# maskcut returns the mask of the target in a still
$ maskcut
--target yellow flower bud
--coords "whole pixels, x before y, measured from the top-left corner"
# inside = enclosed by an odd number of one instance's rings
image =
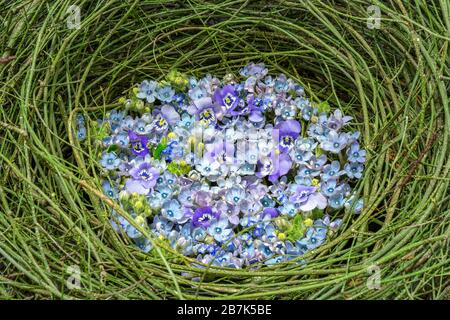
[[[161,240],[161,241],[165,239],[163,235],[161,233],[159,236],[159,240]]]
[[[152,211],[150,207],[146,207],[144,211],[144,213],[146,216],[150,216],[152,213]]]
[[[278,239],[282,241],[286,239],[286,235],[283,233],[279,233],[278,235]]]
[[[169,132],[171,133],[168,133],[167,137],[171,140],[175,139],[176,138],[176,134],[173,132]]]
[[[319,180],[315,178],[311,181],[312,186],[318,186],[319,184]]]
[[[139,91],[140,90],[136,87],[135,86],[132,90],[134,94],[137,94]]]
[[[126,98],[124,97],[120,97],[118,101],[118,102],[122,104],[126,102]]]
[[[312,117],[311,115],[311,122],[313,123],[317,123],[318,121],[318,117],[313,115]]]
[[[280,154],[280,150],[278,149],[277,149],[274,151],[276,155],[279,155]]]
[[[135,218],[136,223],[140,225],[144,225],[146,220],[145,219],[143,216],[140,215]]]
[[[141,201],[137,201],[136,203],[135,201],[134,208],[137,210],[141,210],[143,207],[143,203]]]
[[[309,227],[313,225],[313,220],[309,218],[308,218],[306,219],[305,219],[303,223],[304,223],[305,226]]]

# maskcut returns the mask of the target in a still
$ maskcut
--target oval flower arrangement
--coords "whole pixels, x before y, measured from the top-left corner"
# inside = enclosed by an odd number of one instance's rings
[[[161,82],[144,80],[134,91],[129,99],[123,98],[124,109],[110,112],[107,118],[97,121],[97,139],[104,150],[99,161],[104,170],[103,188],[106,195],[117,201],[141,226],[150,230],[158,241],[164,241],[183,255],[195,258],[202,263],[225,267],[240,268],[258,263],[271,264],[296,258],[324,243],[326,239],[341,223],[341,219],[330,220],[329,212],[343,208],[358,214],[362,208],[362,199],[357,199],[352,186],[362,175],[366,153],[358,144],[359,132],[349,132],[344,129],[352,118],[344,115],[340,110],[330,111],[327,103],[314,104],[306,96],[302,86],[284,75],[270,76],[264,64],[250,64],[240,69],[239,80],[228,74],[222,81],[210,75],[199,79],[172,72]],[[140,249],[146,252],[152,250],[151,242],[122,217],[113,211],[111,217],[112,226],[119,232],[131,238]],[[86,134],[83,116],[78,116],[78,139],[83,140]]]

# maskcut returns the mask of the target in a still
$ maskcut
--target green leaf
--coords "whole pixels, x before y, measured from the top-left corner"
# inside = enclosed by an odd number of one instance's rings
[[[153,151],[153,158],[158,159],[162,158],[161,157],[161,154],[163,150],[167,147],[167,144],[163,143],[159,143],[155,149]]]
[[[119,146],[115,144],[113,144],[109,146],[107,150],[108,153],[113,152],[117,152],[119,150]]]
[[[312,211],[311,219],[313,220],[320,219],[324,216],[324,211],[320,209],[316,208]]]
[[[301,238],[304,234],[306,230],[306,226],[302,223],[303,219],[301,215],[299,214],[294,217],[291,227],[287,232],[287,239],[291,241],[295,241]]]
[[[318,109],[319,113],[325,112],[329,112],[331,109],[329,103],[326,101],[324,101],[318,104]]]

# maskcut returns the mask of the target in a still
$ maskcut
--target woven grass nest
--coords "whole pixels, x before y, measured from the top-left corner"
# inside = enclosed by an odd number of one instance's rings
[[[1,298],[133,299],[448,299],[450,295],[450,208],[449,204],[450,160],[450,112],[448,99],[450,76],[450,2],[445,0],[431,2],[375,1],[382,17],[378,28],[370,27],[371,12],[366,1],[146,1],[97,2],[60,0],[50,4],[37,1],[0,1],[3,14],[1,19],[0,110],[0,290]],[[283,73],[301,82],[309,96],[339,108],[355,119],[352,125],[361,132],[361,142],[367,151],[367,168],[357,186],[366,206],[360,215],[345,214],[342,225],[334,236],[323,245],[305,255],[306,264],[287,264],[259,269],[195,268],[180,256],[160,247],[153,256],[137,250],[111,228],[108,215],[117,205],[102,193],[96,160],[98,149],[93,145],[81,145],[73,135],[74,116],[81,112],[93,121],[120,105],[118,100],[130,87],[146,78],[160,79],[173,68],[194,75],[209,73],[224,76],[250,61],[262,61],[273,71]],[[80,28],[70,28],[67,21],[74,4],[80,8]],[[74,288],[66,283],[76,275],[81,286]],[[191,281],[186,272],[200,277],[200,281]]]

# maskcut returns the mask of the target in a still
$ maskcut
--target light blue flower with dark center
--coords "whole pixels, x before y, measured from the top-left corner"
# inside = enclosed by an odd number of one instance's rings
[[[169,103],[174,99],[175,91],[171,86],[166,86],[159,88],[157,92],[157,98],[161,101],[168,103]]]
[[[170,199],[172,195],[173,191],[168,185],[159,185],[155,188],[155,192],[160,194],[162,199],[165,200]]]
[[[108,170],[112,170],[116,169],[120,165],[121,161],[117,156],[116,154],[112,152],[110,153],[104,152],[106,153],[103,153],[100,163],[102,166]]]
[[[335,131],[331,130],[327,135],[327,139],[322,141],[321,144],[321,148],[326,151],[328,151],[332,153],[336,153],[336,154],[343,150],[347,145],[348,141],[348,135],[345,133],[339,133]]]
[[[202,88],[198,87],[195,87],[191,89],[188,94],[191,99],[195,101],[203,98],[207,96],[207,95],[206,91]]]
[[[343,192],[336,192],[335,194],[330,197],[329,196],[328,202],[331,208],[338,209],[343,207],[345,203],[345,200]]]
[[[336,109],[333,114],[332,113],[328,119],[327,124],[327,125],[330,129],[338,131],[339,130],[344,126],[351,120],[353,119],[352,117],[348,116],[343,116],[341,111],[338,109]]]
[[[324,165],[323,172],[321,175],[321,179],[324,181],[326,181],[332,179],[337,179],[344,173],[341,169],[340,171],[340,165],[339,161],[332,161],[331,164]]]
[[[154,81],[150,81],[144,80],[139,87],[138,91],[137,96],[140,99],[144,99],[149,103],[153,103],[155,100],[157,93],[157,83]]]
[[[298,246],[307,250],[307,251],[312,250],[316,248],[321,245],[325,241],[327,233],[327,229],[323,227],[309,227],[306,232],[305,237],[300,240],[297,241],[297,246]]]
[[[311,107],[313,106],[307,105],[309,106],[304,107],[301,111],[302,118],[305,120],[310,121],[313,116],[317,115],[317,108]]]
[[[307,130],[308,136],[309,136],[316,139],[321,142],[327,140],[327,136],[329,131],[331,131],[329,129],[321,125],[314,124],[310,124],[308,127],[308,132]]]
[[[313,169],[308,166],[304,165],[301,165],[298,170],[296,174],[300,177],[315,177],[319,175],[320,173],[320,171],[316,170]]]
[[[117,188],[112,186],[109,181],[106,180],[102,182],[102,187],[104,194],[113,199],[117,199],[118,195]]]
[[[207,235],[206,230],[200,227],[193,229],[192,234],[193,239],[196,241],[200,242],[204,240]]]
[[[295,141],[295,148],[301,151],[310,152],[314,151],[316,148],[318,143],[313,139],[311,138],[300,138]]]
[[[285,75],[282,74],[276,78],[274,88],[277,93],[284,93],[288,91],[289,89],[289,84]]]
[[[290,155],[293,161],[298,164],[304,164],[310,160],[313,155],[312,152],[308,151],[303,151],[296,148],[294,148],[290,151]]]
[[[264,77],[268,72],[268,70],[265,66],[264,63],[260,63],[254,64],[256,63],[251,63],[246,66],[240,69],[239,73],[244,77],[248,78],[249,77],[255,77],[256,79],[260,79]]]
[[[134,130],[137,134],[142,135],[149,134],[151,131],[151,127],[148,123],[143,120],[139,120],[137,121],[136,121],[134,126]]]
[[[109,114],[109,118],[108,118],[111,124],[117,124],[121,122],[124,118],[124,113],[120,111],[114,110]]]
[[[263,206],[263,207],[267,208],[268,207],[273,207],[275,206],[275,202],[272,198],[267,195],[266,195],[262,197],[260,201]]]
[[[187,221],[188,217],[185,216],[185,212],[180,204],[177,200],[173,199],[164,202],[162,206],[161,211],[162,216],[171,221],[177,223],[183,223]]]
[[[296,107],[300,110],[306,109],[305,108],[310,106],[310,104],[309,100],[303,97],[298,97],[294,99],[294,103]]]
[[[239,206],[242,200],[245,199],[246,195],[245,191],[243,188],[236,186],[234,186],[228,190],[225,196],[226,201],[230,204],[235,206]]]
[[[178,124],[178,125],[185,128],[185,129],[189,129],[192,128],[195,122],[195,117],[191,116],[187,113],[183,113],[182,117],[181,115],[181,119]]]
[[[141,238],[135,239],[135,243],[137,247],[145,253],[147,253],[151,251],[153,247],[149,239],[143,237]]]
[[[210,235],[215,238],[214,239],[220,243],[226,241],[230,236],[232,232],[232,228],[229,228],[229,224],[228,219],[225,217],[217,220],[214,220],[210,225],[207,230],[209,235]]]
[[[294,217],[298,211],[298,207],[297,209],[293,202],[288,202],[284,204],[280,209],[281,214],[291,216],[289,217]]]
[[[364,167],[365,166],[361,163],[356,162],[353,162],[345,164],[344,169],[346,173],[349,178],[354,178],[359,179],[361,178]]]
[[[155,233],[163,235],[165,239],[172,230],[174,226],[173,222],[168,220],[161,216],[156,216],[153,221],[151,228]]]
[[[337,181],[333,179],[329,179],[331,180],[323,181],[321,184],[321,189],[322,193],[328,197],[333,197],[331,196],[335,195],[338,190],[337,186]]]
[[[186,187],[181,190],[178,196],[178,199],[181,204],[186,207],[191,207],[193,206],[194,198],[194,191],[192,190],[188,187]]]
[[[114,144],[119,146],[121,148],[127,148],[129,144],[130,141],[128,133],[124,132],[122,132],[120,133],[114,137],[113,142]]]
[[[290,119],[294,119],[297,113],[297,111],[294,105],[289,104],[284,106],[283,106],[280,111],[280,117],[286,120]]]
[[[355,162],[364,163],[365,161],[366,155],[366,151],[360,149],[359,143],[355,142],[349,147],[351,148],[347,149],[347,158],[349,162]]]
[[[80,141],[82,141],[86,139],[86,128],[82,126],[80,126],[77,131],[77,139]]]

